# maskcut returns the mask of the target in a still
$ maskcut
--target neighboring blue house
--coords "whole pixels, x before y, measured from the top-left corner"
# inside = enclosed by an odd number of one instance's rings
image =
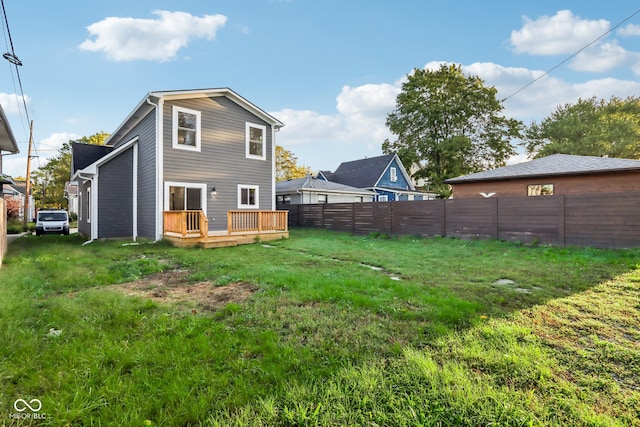
[[[323,171],[319,173],[319,178],[329,181],[366,190],[371,190],[376,193],[375,201],[398,201],[435,199],[435,194],[418,191],[412,181],[401,161],[395,153],[352,161],[342,163],[335,172]]]

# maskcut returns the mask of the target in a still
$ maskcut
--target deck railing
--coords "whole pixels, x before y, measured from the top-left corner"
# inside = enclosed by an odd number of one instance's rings
[[[236,233],[258,232],[257,233],[280,231],[288,231],[288,211],[228,211],[228,217],[227,222],[229,234]]]
[[[190,234],[198,234],[205,237],[208,233],[208,219],[201,210],[186,210],[184,211],[164,211],[164,233],[177,233],[183,236]]]
[[[228,234],[237,233],[266,233],[279,231],[288,232],[288,211],[228,211],[227,226],[227,230]],[[176,233],[182,236],[192,235],[196,234],[205,237],[208,235],[208,219],[201,210],[189,210],[185,211],[164,211],[164,233]]]

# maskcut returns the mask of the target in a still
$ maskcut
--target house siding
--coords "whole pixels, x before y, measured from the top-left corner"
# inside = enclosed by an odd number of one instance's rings
[[[483,181],[453,184],[453,198],[482,198],[481,193],[489,194],[495,193],[494,197],[514,197],[527,195],[528,185],[553,184],[554,188],[554,195],[580,194],[591,193],[595,195],[601,193],[640,192],[640,171],[626,171],[624,172],[566,176],[551,176],[536,178],[517,179],[498,181]]]
[[[156,122],[156,113],[154,109],[143,118],[131,131],[115,144],[116,148],[137,136],[138,138],[138,159],[137,166],[138,170],[137,183],[137,210],[138,236],[150,239],[155,239],[156,225]]]
[[[78,231],[80,235],[87,236],[91,236],[91,224],[87,220],[87,215],[89,207],[89,195],[90,181],[85,181],[81,179],[79,181],[79,186],[78,190],[79,194],[79,206]]]
[[[99,181],[98,205],[99,213],[98,238],[107,238],[133,236],[133,148],[130,148],[99,168]]]
[[[259,185],[259,210],[271,210],[274,204],[273,195],[273,152],[272,129],[270,125],[226,97],[208,97],[165,102],[163,112],[163,180],[167,181],[207,184],[207,212],[210,230],[227,230],[227,211],[238,209],[238,185]],[[201,151],[198,152],[172,148],[172,109],[174,105],[201,112]],[[266,126],[266,160],[246,159],[245,134],[245,126],[246,122]],[[216,195],[210,194],[214,185],[216,189]]]
[[[402,168],[395,159],[390,164],[386,169],[376,185],[378,187],[391,188],[405,190],[412,190],[411,186],[405,178],[404,174],[402,172]],[[391,171],[390,171],[392,167],[396,168],[396,174],[397,180],[392,182],[391,178]]]
[[[373,202],[373,195],[354,195],[335,193],[318,191],[316,192],[304,191],[300,193],[291,193],[286,195],[290,197],[289,204],[318,204],[318,195],[327,195],[327,204],[342,203],[348,203],[369,202]]]

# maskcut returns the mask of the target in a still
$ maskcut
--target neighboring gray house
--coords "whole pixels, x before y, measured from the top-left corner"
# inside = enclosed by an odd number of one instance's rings
[[[316,178],[312,176],[305,177],[276,183],[276,199],[278,204],[302,204],[335,203],[372,202],[375,196],[375,192],[368,190],[364,190],[349,186]]]
[[[231,210],[275,210],[275,132],[283,126],[281,122],[228,88],[151,92],[146,95],[105,143],[104,147],[72,144],[72,181],[78,182],[78,231],[92,239],[120,237],[162,239],[165,229],[163,211],[199,210],[207,217],[209,231],[227,230],[227,212]]]
[[[417,191],[410,177],[396,153],[379,156],[341,163],[335,172],[323,171],[319,173],[319,178],[349,186],[373,191],[376,195],[374,201],[426,200],[435,198],[435,194]]]

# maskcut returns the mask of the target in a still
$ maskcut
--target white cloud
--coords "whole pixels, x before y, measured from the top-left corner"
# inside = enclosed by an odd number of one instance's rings
[[[24,109],[22,98],[20,95],[14,94],[4,93],[0,92],[0,104],[7,115],[12,114],[17,114]],[[29,97],[25,95],[24,99],[28,107],[32,101]]]
[[[387,138],[393,140],[393,136],[385,125],[387,114],[394,110],[396,98],[406,77],[402,76],[397,82],[344,87],[336,97],[336,114],[323,115],[307,110],[301,111],[289,109],[271,113],[285,123],[285,127],[278,133],[277,143],[292,151],[299,158],[299,163],[310,166],[315,170],[332,170],[344,161],[380,155],[382,142]],[[507,67],[500,64],[479,62],[461,66],[466,75],[475,75],[482,78],[486,86],[497,88],[497,99],[510,98],[503,102],[505,115],[522,121],[527,125],[534,121],[539,122],[553,113],[557,107],[569,103],[575,103],[578,99],[595,97],[607,100],[613,96],[623,97],[634,96],[640,92],[640,81],[609,78],[573,83],[551,75],[544,76],[545,70],[535,70],[519,67]],[[425,69],[438,70],[441,64],[451,64],[445,61],[434,61],[426,64]],[[510,159],[510,163],[527,160],[524,155]],[[521,91],[524,87],[539,78],[536,82]]]
[[[631,65],[638,62],[639,58],[637,53],[630,52],[621,47],[616,40],[609,42],[595,45],[579,53],[571,63],[569,67],[574,70],[579,71],[597,72],[602,73],[620,67]]]
[[[37,159],[34,165],[32,165],[32,170],[45,165],[48,161],[50,159],[57,156],[64,143],[81,138],[81,135],[74,134],[72,133],[63,132],[59,133],[53,133],[47,138],[40,140],[36,146]]]
[[[165,62],[174,58],[180,49],[186,47],[192,38],[204,38],[210,40],[215,38],[217,31],[226,24],[227,17],[223,15],[205,15],[201,17],[197,17],[185,12],[172,12],[159,10],[152,12],[158,19],[148,19],[113,17],[106,18],[87,27],[88,31],[96,40],[87,39],[79,45],[80,49],[89,51],[104,52],[108,58],[117,61],[148,60],[152,61]]]
[[[299,163],[307,165],[316,170],[334,169],[343,161],[374,156],[382,154],[381,147],[384,140],[393,136],[385,125],[387,114],[393,111],[396,97],[400,90],[400,83],[367,84],[355,87],[344,86],[336,98],[336,115],[322,115],[312,111],[302,111],[287,109],[270,113],[286,124],[277,137],[277,143],[292,152],[299,158]]]
[[[553,16],[542,16],[534,20],[523,17],[524,24],[521,29],[512,31],[511,36],[511,43],[516,53],[527,53],[533,55],[551,55],[572,54],[587,45],[611,28],[609,21],[603,19],[597,20],[585,20],[573,15],[570,10],[560,10]]]
[[[617,34],[624,36],[640,36],[640,25],[634,24],[629,24],[619,30],[618,30]]]

